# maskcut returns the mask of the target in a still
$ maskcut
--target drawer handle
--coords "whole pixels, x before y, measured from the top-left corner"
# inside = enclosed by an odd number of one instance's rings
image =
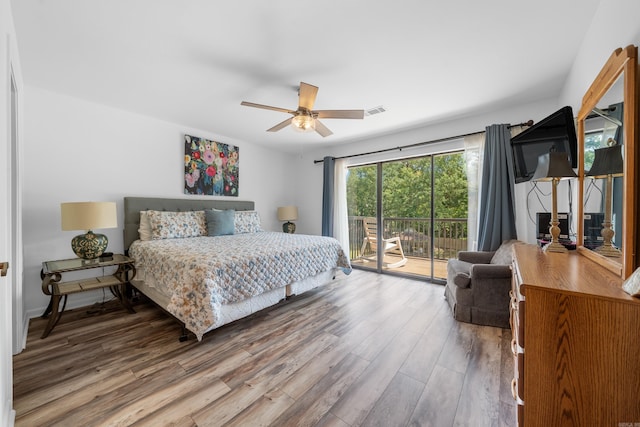
[[[524,405],[524,401],[518,396],[517,391],[517,379],[515,378],[514,377],[511,383],[511,387],[512,395],[514,399],[518,405]]]
[[[511,342],[511,349],[514,356],[517,356],[524,353],[524,351],[523,347],[520,346],[517,341],[517,336],[514,336],[514,337]]]

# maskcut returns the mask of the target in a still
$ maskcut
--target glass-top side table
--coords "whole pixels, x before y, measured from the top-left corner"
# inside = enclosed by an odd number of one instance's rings
[[[75,258],[60,260],[47,261],[43,262],[43,274],[52,273],[59,273],[85,269],[112,266],[121,264],[125,264],[133,262],[129,257],[119,254],[113,254],[113,256],[106,258],[98,258],[90,260],[79,258]]]
[[[89,260],[78,258],[48,261],[43,262],[41,274],[43,293],[51,296],[50,303],[41,317],[45,318],[50,315],[49,319],[41,338],[47,337],[58,322],[65,309],[68,295],[70,294],[108,287],[130,314],[135,312],[126,296],[126,285],[135,277],[136,271],[133,259],[120,254],[115,254],[110,257],[106,257]],[[107,267],[118,266],[114,274],[105,276],[96,276],[84,279],[62,282],[62,273]],[[60,301],[64,301],[60,310]]]

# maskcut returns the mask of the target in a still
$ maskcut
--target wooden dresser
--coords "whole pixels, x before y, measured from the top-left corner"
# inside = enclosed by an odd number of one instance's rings
[[[637,426],[640,421],[640,299],[631,297],[621,289],[622,279],[578,253],[543,253],[536,245],[515,245],[514,250],[512,301],[511,305],[512,347],[515,360],[512,390],[518,405],[518,425],[527,427],[572,426]]]

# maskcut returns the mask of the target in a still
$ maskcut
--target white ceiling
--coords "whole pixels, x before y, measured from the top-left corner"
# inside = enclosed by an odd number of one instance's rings
[[[298,0],[240,0],[223,2],[208,0],[12,0],[24,83],[233,138],[294,152],[300,143],[311,148],[350,141],[472,114],[483,109],[502,108],[556,96],[565,80],[600,0],[555,0],[517,1],[501,0],[397,1],[329,0],[311,2]],[[272,134],[264,131],[288,117],[283,113],[240,106],[241,100],[293,109],[297,107],[297,86],[301,80],[320,87],[315,109],[367,109],[383,105],[388,111],[359,120],[326,119],[322,122],[335,133],[325,139],[317,134],[299,134],[288,128]]]

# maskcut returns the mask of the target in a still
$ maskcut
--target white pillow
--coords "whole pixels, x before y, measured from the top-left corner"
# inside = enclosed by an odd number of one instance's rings
[[[152,240],[152,231],[151,226],[148,215],[148,211],[140,211],[140,225],[138,231],[140,240],[145,241]]]
[[[234,228],[234,234],[253,233],[262,231],[261,227],[261,223],[259,215],[257,211],[235,211]]]
[[[202,236],[207,236],[207,228],[205,215],[204,211],[182,211],[178,212],[156,211],[148,211],[148,216],[151,227],[151,237],[153,240],[174,238],[182,238]]]

